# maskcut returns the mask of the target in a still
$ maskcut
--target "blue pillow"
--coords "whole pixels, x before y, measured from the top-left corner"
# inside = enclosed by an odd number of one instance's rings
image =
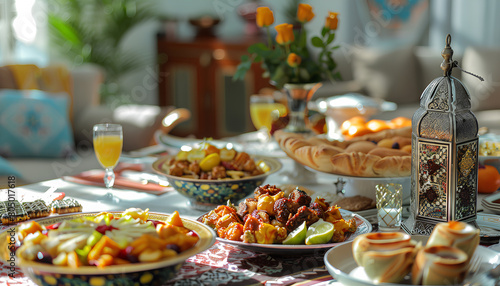
[[[20,172],[13,167],[8,161],[1,157],[0,158],[0,177],[7,176],[12,176],[21,177],[21,176]]]
[[[5,89],[0,91],[0,155],[7,157],[66,157],[73,153],[74,143],[72,131],[69,120],[68,109],[69,107],[67,94],[52,94],[37,90],[11,90]]]

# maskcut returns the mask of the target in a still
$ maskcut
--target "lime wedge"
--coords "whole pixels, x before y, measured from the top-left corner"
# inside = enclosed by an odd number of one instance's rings
[[[306,238],[307,228],[305,220],[300,226],[288,234],[288,236],[282,242],[282,244],[291,245],[305,244],[304,243]]]
[[[309,226],[308,231],[307,229],[305,244],[307,245],[328,243],[331,239],[333,235],[334,231],[334,227],[333,224],[323,221],[325,220],[320,219],[320,220],[313,224]]]

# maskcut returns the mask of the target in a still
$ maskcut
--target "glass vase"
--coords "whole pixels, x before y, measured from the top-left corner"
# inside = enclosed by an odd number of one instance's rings
[[[298,84],[286,83],[283,87],[285,94],[286,92],[289,115],[289,124],[285,127],[285,131],[295,133],[310,133],[311,129],[307,125],[307,114],[308,112],[307,105],[309,101],[317,90],[319,88],[322,86],[322,83],[312,83]]]
[[[286,92],[289,118],[289,123],[284,129],[285,132],[298,133],[312,135],[312,129],[308,125],[308,110],[307,106],[309,101],[317,90],[322,86],[322,83],[314,83],[296,84],[286,83],[283,87],[285,94]],[[285,171],[281,173],[283,179],[285,183],[304,184],[312,184],[317,182],[316,174],[308,170],[301,164],[295,161],[293,161],[292,171]]]

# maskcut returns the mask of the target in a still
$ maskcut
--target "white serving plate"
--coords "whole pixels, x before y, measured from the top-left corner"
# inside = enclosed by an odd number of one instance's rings
[[[243,249],[270,254],[289,255],[294,255],[309,254],[326,250],[338,245],[348,242],[352,242],[354,238],[362,234],[368,233],[372,231],[372,226],[370,222],[361,216],[346,210],[340,209],[343,219],[349,219],[353,216],[357,222],[358,227],[355,233],[344,241],[346,242],[310,245],[295,245],[273,244],[246,243],[241,241],[235,241],[219,238],[215,238],[220,242],[236,246]]]
[[[352,252],[352,242],[348,242],[337,246],[329,250],[324,257],[324,261],[327,269],[330,274],[345,286],[361,286],[388,285],[395,286],[412,285],[408,275],[401,284],[387,283],[375,284],[368,279],[364,270],[363,267],[359,267],[354,260]],[[474,254],[481,258],[481,270],[485,270],[490,269],[499,264],[500,264],[500,253],[491,249],[479,245]],[[427,236],[413,235],[412,240],[421,241],[424,245],[429,237]],[[473,278],[475,276],[472,276],[467,279]]]
[[[344,182],[343,189],[341,190],[337,190],[336,189],[337,193],[342,193],[346,196],[352,196],[359,195],[367,197],[376,200],[376,192],[375,185],[380,184],[394,183],[401,184],[403,188],[403,205],[410,205],[410,197],[411,195],[410,190],[411,180],[410,176],[398,177],[359,177],[335,174],[327,173],[319,171],[307,166],[304,166],[306,169],[316,173],[326,175],[331,177],[333,181],[340,179]]]

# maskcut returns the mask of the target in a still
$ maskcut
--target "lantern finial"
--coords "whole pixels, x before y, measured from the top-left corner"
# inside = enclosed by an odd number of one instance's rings
[[[446,76],[450,76],[453,66],[453,59],[452,61],[453,50],[450,45],[451,43],[451,36],[449,33],[446,38],[446,45],[441,54],[444,59],[442,63],[441,64],[441,68],[445,74],[442,75]]]

